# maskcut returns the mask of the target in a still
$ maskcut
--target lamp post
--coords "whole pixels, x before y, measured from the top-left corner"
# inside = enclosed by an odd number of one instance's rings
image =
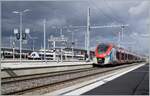
[[[20,37],[19,35],[20,43],[20,65],[22,62],[21,63],[22,55],[22,27],[23,23],[22,25],[22,19],[23,13],[30,11],[29,9],[25,9],[24,11],[13,11],[13,13],[18,14],[19,14],[20,18]]]
[[[121,32],[119,30],[118,42],[118,47],[122,46],[120,44],[120,42]]]
[[[47,63],[46,58],[46,19],[43,20],[43,25],[44,37],[44,42],[43,40],[44,46],[44,62]]]
[[[15,58],[15,38],[14,37],[10,37],[10,45],[12,49],[13,61]]]
[[[74,40],[73,35],[74,37],[74,32],[72,30],[71,34],[72,32],[72,60],[73,62],[74,54]]]

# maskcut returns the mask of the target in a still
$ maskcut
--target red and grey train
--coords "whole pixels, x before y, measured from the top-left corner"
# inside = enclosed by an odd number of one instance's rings
[[[123,64],[127,63],[140,62],[145,61],[145,59],[141,56],[134,53],[128,51],[123,48],[119,47],[116,46],[110,43],[111,44],[102,43],[98,45],[95,50],[95,56],[94,61],[93,59],[94,64],[102,65],[111,64]]]

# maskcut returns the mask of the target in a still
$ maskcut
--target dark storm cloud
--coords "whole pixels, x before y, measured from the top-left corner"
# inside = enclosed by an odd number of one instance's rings
[[[38,49],[43,43],[43,19],[45,18],[47,22],[46,23],[47,39],[50,35],[59,36],[60,32],[56,32],[56,29],[53,29],[52,26],[57,25],[59,26],[78,25],[78,26],[83,25],[85,26],[87,22],[86,20],[87,16],[87,7],[91,7],[91,20],[90,22],[92,26],[95,25],[101,25],[122,24],[129,24],[130,26],[126,28],[125,27],[124,39],[128,39],[128,42],[132,40],[132,36],[130,37],[131,34],[135,32],[139,34],[139,36],[142,32],[144,33],[148,33],[146,23],[148,21],[147,2],[149,1],[143,0],[145,1],[133,0],[134,1],[128,0],[125,1],[121,0],[85,0],[81,1],[29,1],[11,1],[13,2],[8,1],[2,2],[2,34],[3,38],[8,38],[8,37],[13,35],[13,28],[18,28],[19,26],[19,17],[17,14],[13,14],[12,11],[19,10],[30,9],[31,11],[24,14],[23,17],[23,27],[26,28],[30,28],[31,32],[31,36],[39,38],[36,43]],[[91,47],[95,48],[96,44],[95,42],[102,41],[107,41],[114,42],[116,43],[118,39],[118,32],[122,30],[119,28],[104,28],[100,29],[92,29],[90,34],[91,40]],[[79,44],[77,44],[81,47],[84,47],[84,40],[85,36],[84,36],[86,29],[84,28],[80,28],[77,32],[75,31],[74,33],[75,39],[78,39]],[[66,31],[66,29],[64,29],[62,33],[70,39],[71,39],[71,34]],[[135,41],[139,41],[138,37]],[[145,49],[148,48],[145,44]]]
[[[2,5],[2,28],[3,32],[2,33],[3,37],[8,37],[13,35],[13,28],[18,28],[19,24],[19,17],[17,14],[13,14],[12,11],[19,10],[30,9],[31,11],[24,14],[23,17],[23,27],[26,28],[30,28],[32,37],[36,37],[40,38],[36,41],[38,41],[37,46],[39,47],[43,43],[42,38],[43,40],[43,20],[45,17],[47,21],[46,23],[47,37],[48,39],[50,35],[58,36],[60,33],[56,32],[55,29],[50,28],[54,25],[60,25],[58,26],[65,25],[73,25],[71,24],[78,25],[85,25],[86,23],[85,15],[86,11],[82,8],[81,12],[77,10],[79,9],[74,6],[80,5],[84,5],[86,3],[80,2],[42,2],[34,1],[32,2],[3,2]],[[69,33],[63,32],[66,35]],[[79,34],[80,34],[80,32],[76,33]],[[69,34],[68,37],[71,37]]]

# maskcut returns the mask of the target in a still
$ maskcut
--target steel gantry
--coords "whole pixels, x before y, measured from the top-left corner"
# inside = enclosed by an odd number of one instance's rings
[[[86,28],[85,35],[85,49],[87,50],[88,60],[90,60],[90,33],[91,29],[104,28],[115,28],[120,27],[121,28],[121,32],[119,32],[118,46],[119,45],[120,47],[120,37],[124,38],[123,37],[123,32],[125,27],[130,26],[127,24],[121,24],[113,25],[115,24],[111,25],[107,25],[101,26],[97,25],[91,26],[90,21],[91,14],[90,13],[90,8],[87,8],[87,25],[85,26],[65,26],[61,28],[76,28],[74,29],[79,28]]]
[[[48,42],[53,42],[53,49],[55,50],[54,53],[54,60],[56,60],[56,49],[55,51],[56,47],[56,42],[67,42],[68,40],[68,38],[64,37],[64,35],[59,36],[61,37],[53,37],[52,34],[48,40]],[[61,62],[63,62],[63,60],[62,51],[63,47],[61,47]]]
[[[88,56],[88,60],[90,60],[90,31],[91,29],[102,28],[110,28],[115,27],[113,28],[117,27],[121,27],[122,37],[123,39],[123,32],[125,27],[130,25],[126,24],[122,24],[114,25],[110,25],[98,26],[100,25],[96,26],[91,26],[90,23],[90,15],[91,17],[90,12],[90,8],[88,8],[87,11],[87,26],[71,26],[71,28],[87,28],[87,30],[85,34],[85,47],[87,51]],[[120,44],[120,37],[121,33],[119,31],[119,46]]]

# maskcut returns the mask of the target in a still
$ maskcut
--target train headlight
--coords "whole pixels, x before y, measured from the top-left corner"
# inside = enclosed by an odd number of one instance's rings
[[[104,53],[103,55],[104,57],[108,55]]]
[[[101,60],[101,58],[98,58],[98,60]]]

